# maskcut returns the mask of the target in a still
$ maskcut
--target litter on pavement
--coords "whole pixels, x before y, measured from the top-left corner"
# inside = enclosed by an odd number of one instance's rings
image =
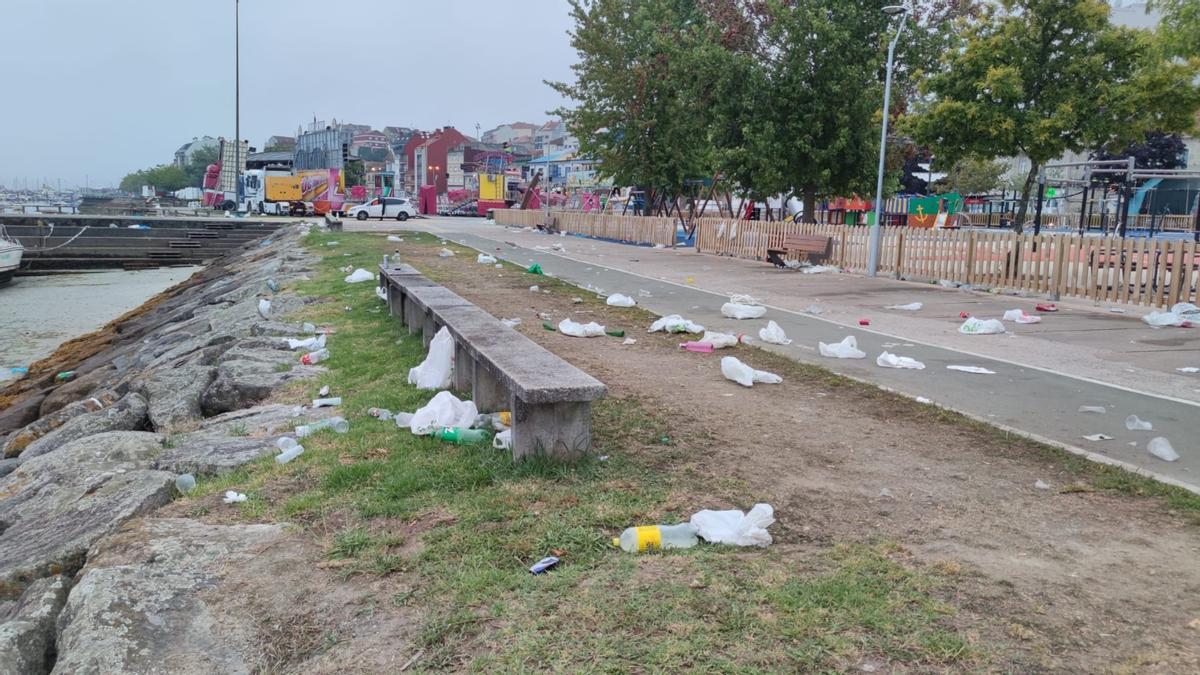
[[[805,274],[815,274],[840,272],[840,268],[833,265],[812,265],[814,266],[802,267],[801,272]]]
[[[917,311],[923,308],[923,303],[919,302],[913,302],[902,305],[891,305],[886,307],[886,309],[909,311]]]
[[[821,356],[833,358],[854,359],[861,359],[866,357],[865,353],[857,348],[857,342],[855,336],[848,336],[838,343],[828,344],[821,342],[818,343],[818,349]]]
[[[1138,416],[1130,414],[1125,421],[1125,426],[1127,430],[1134,431],[1149,431],[1153,430],[1152,422],[1141,420]]]
[[[1147,451],[1152,455],[1164,461],[1171,462],[1177,461],[1180,456],[1172,446],[1168,439],[1161,437],[1155,437],[1148,442],[1147,447]]]
[[[768,547],[772,542],[772,538],[767,528],[774,523],[773,508],[768,504],[760,503],[753,506],[750,511],[745,513],[740,510],[703,510],[691,515],[690,523],[696,530],[696,534],[706,542],[739,546],[751,546]]]
[[[870,324],[870,320],[866,318],[862,318],[858,320],[858,324],[861,326],[869,326]]]
[[[1104,406],[1082,405],[1078,409],[1079,414],[1080,413],[1106,414],[1106,409]]]
[[[977,318],[971,317],[966,320],[958,329],[960,333],[976,335],[997,334],[1007,332],[1001,321],[993,319],[982,320]]]
[[[877,366],[901,369],[925,369],[925,364],[909,357],[900,356],[884,351],[877,357]]]
[[[665,331],[669,333],[700,333],[704,332],[704,327],[691,321],[686,319],[679,315],[674,314],[662,317],[652,323],[647,332],[651,333],[661,331]]]
[[[792,340],[788,339],[783,329],[774,321],[770,320],[766,327],[759,329],[759,338],[764,341],[772,344],[785,345],[791,344]]]
[[[1035,311],[1044,312],[1058,312],[1057,306],[1053,303],[1041,303],[1036,305],[1035,306]]]
[[[721,364],[721,372],[726,378],[746,387],[752,387],[754,383],[777,384],[782,382],[782,378],[776,374],[764,371],[756,370],[745,364],[736,357],[722,357]]]
[[[996,373],[986,368],[976,366],[948,365],[946,369],[975,374],[983,374],[990,375]]]
[[[1200,367],[1183,367],[1175,369],[1182,373],[1191,374],[1200,373]]]
[[[621,343],[624,345],[631,345],[636,344],[637,340],[631,337],[626,337],[624,341]]]
[[[1191,321],[1184,318],[1184,316],[1173,311],[1160,312],[1158,311],[1153,311],[1142,317],[1142,321],[1153,327],[1191,327]]]
[[[731,301],[723,304],[721,308],[722,315],[729,318],[738,319],[753,319],[760,318],[766,313],[767,309],[765,306],[745,304]]]
[[[1003,321],[1014,321],[1023,324],[1029,324],[1041,322],[1041,317],[1030,315],[1026,313],[1023,309],[1013,309],[1005,312],[1003,316]]]
[[[501,320],[501,323],[511,328],[514,328],[521,323],[521,318],[507,318]]]
[[[497,260],[495,257],[488,254],[482,253],[477,254],[477,263],[482,264],[496,264]]]
[[[1086,440],[1097,442],[1102,441],[1112,440],[1112,437],[1099,433],[1094,434],[1081,436]]]

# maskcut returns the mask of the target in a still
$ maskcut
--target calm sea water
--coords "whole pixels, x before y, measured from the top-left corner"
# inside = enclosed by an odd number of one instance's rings
[[[109,271],[14,278],[10,283],[0,286],[0,381],[12,378],[11,367],[24,367],[51,354],[62,342],[97,329],[124,313],[137,307],[153,296],[191,276],[200,267],[179,267],[140,271]]]

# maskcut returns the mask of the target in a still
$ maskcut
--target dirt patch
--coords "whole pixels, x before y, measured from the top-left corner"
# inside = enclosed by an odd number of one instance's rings
[[[406,261],[498,317],[520,317],[519,331],[608,384],[612,397],[635,396],[650,402],[676,426],[695,430],[704,443],[663,446],[663,456],[710,488],[703,494],[682,494],[681,510],[771,502],[779,522],[772,528],[780,555],[789,555],[810,545],[868,541],[881,537],[896,541],[918,561],[955,580],[958,627],[998,650],[1008,669],[1098,672],[1123,668],[1179,672],[1200,669],[1195,630],[1187,625],[1200,615],[1200,565],[1196,564],[1200,535],[1194,515],[1172,511],[1160,500],[1062,488],[1087,480],[1063,458],[1023,440],[946,419],[920,404],[818,375],[768,353],[741,347],[732,352],[751,365],[784,374],[784,384],[745,389],[721,377],[719,356],[680,352],[677,337],[645,334],[646,322],[634,313],[608,308],[585,291],[530,293],[536,277],[475,263],[466,256],[439,259],[435,247],[410,247]],[[576,339],[542,329],[542,314],[625,329],[638,343],[624,346],[619,338]],[[1038,479],[1051,484],[1050,491],[1035,488]]]

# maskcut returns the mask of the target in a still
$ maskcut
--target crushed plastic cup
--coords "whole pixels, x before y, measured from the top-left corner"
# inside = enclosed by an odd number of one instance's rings
[[[328,398],[320,398],[312,400],[312,408],[329,407],[339,406],[343,403],[341,397],[330,397]]]
[[[194,475],[190,473],[178,475],[175,481],[176,489],[182,494],[190,493],[196,486],[196,481]]]
[[[279,450],[284,451],[297,446],[298,442],[294,439],[287,436],[283,436],[276,440],[276,446]]]
[[[388,420],[392,418],[392,412],[382,408],[373,407],[368,409],[367,413],[372,417],[383,420]]]
[[[327,397],[330,393],[330,388],[328,385],[324,385],[319,389],[318,394],[319,397]]]
[[[313,365],[326,360],[330,357],[330,353],[328,349],[322,348],[322,349],[312,352],[306,354],[301,357],[301,364],[306,365]]]
[[[349,424],[343,417],[331,417],[306,425],[302,425],[295,428],[295,433],[298,438],[303,438],[309,436],[318,431],[324,429],[329,428],[338,433],[345,433],[349,431]]]
[[[1153,426],[1151,422],[1142,420],[1137,416],[1131,414],[1126,418],[1125,423],[1126,429],[1132,431],[1149,431],[1153,430]]]
[[[1168,439],[1161,437],[1155,437],[1148,442],[1147,447],[1147,451],[1152,455],[1166,462],[1173,462],[1178,460],[1180,456],[1172,446]]]

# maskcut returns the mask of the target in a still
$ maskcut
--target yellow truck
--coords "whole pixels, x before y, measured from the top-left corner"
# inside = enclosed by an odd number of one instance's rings
[[[284,215],[305,215],[312,211],[312,206],[305,202],[302,186],[302,178],[285,171],[267,169],[265,170],[248,170],[243,174],[244,186],[244,211],[263,214]]]

